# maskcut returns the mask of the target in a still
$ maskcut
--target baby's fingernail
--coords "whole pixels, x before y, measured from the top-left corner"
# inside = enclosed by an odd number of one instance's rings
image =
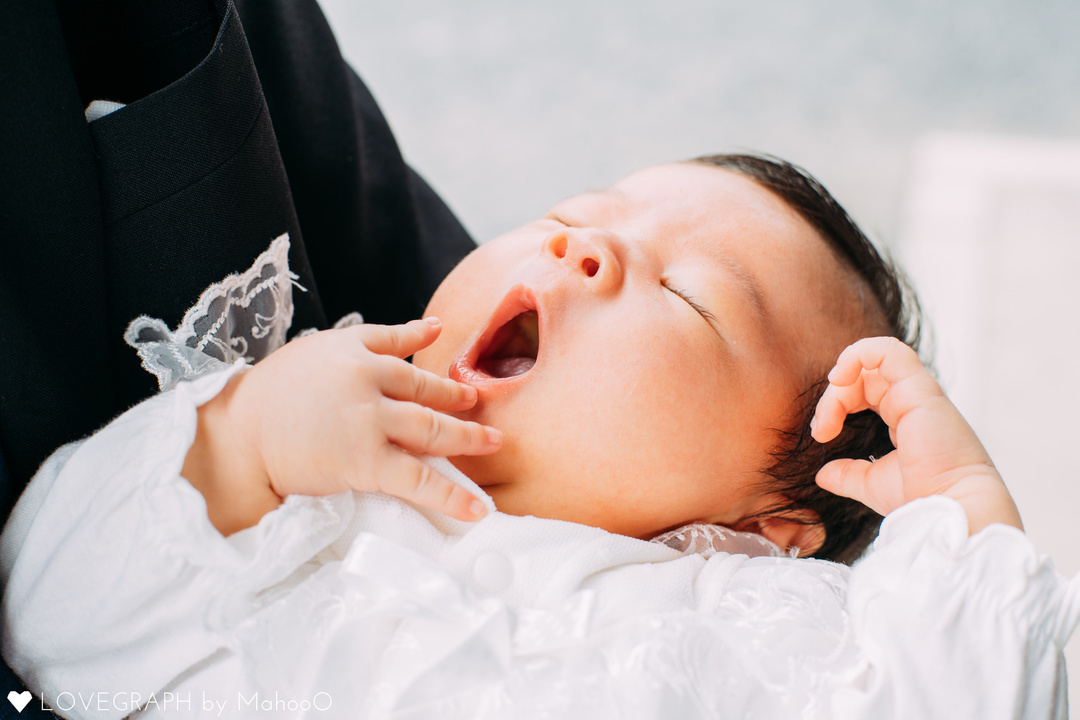
[[[485,430],[486,438],[489,444],[497,444],[501,442],[502,434],[499,430],[491,427],[486,427]]]
[[[481,501],[475,499],[469,503],[469,511],[471,515],[479,519],[486,515],[486,509]]]
[[[424,322],[433,327],[437,327],[442,324],[438,317],[431,316],[424,318]]]

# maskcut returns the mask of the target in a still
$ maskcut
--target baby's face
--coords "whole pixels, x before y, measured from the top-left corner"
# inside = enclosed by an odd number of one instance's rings
[[[437,342],[414,357],[417,366],[476,386],[479,403],[459,416],[497,427],[504,433],[503,449],[491,456],[451,458],[455,465],[486,489],[501,512],[569,520],[644,539],[681,523],[700,520],[732,526],[775,501],[756,488],[776,440],[775,429],[788,427],[796,398],[812,375],[827,370],[841,349],[852,340],[851,277],[812,228],[779,199],[742,175],[710,167],[677,163],[646,169],[603,191],[584,194],[560,203],[544,218],[487,243],[468,256],[441,284],[427,310],[443,320],[444,330]]]

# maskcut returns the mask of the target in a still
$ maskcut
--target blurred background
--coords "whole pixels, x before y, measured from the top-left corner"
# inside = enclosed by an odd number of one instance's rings
[[[321,0],[345,54],[379,100],[407,159],[436,188],[480,242],[538,217],[560,198],[607,185],[642,166],[717,152],[752,150],[780,155],[813,171],[875,240],[907,265],[930,319],[942,383],[981,436],[1011,487],[1033,541],[1068,577],[1080,572],[1080,94],[1080,4],[1074,0],[909,0],[761,0],[752,3],[709,0],[549,0],[543,3],[425,0]],[[1080,632],[1068,646],[1073,704],[1080,707]]]

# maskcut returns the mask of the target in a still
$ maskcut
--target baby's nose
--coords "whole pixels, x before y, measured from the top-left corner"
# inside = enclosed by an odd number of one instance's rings
[[[567,265],[571,270],[580,274],[594,291],[608,291],[616,289],[622,284],[623,270],[617,250],[617,239],[606,231],[586,228],[568,228],[554,232],[546,239],[544,250]]]

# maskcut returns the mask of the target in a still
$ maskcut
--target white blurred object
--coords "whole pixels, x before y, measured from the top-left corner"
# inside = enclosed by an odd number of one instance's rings
[[[125,107],[125,104],[107,100],[94,100],[89,104],[85,110],[85,115],[88,122],[92,122]]]
[[[1059,571],[1068,576],[1080,571],[1080,466],[1075,451],[1080,422],[1080,279],[1080,141],[943,133],[926,136],[914,148],[899,254],[917,289],[932,328],[937,364],[944,387],[980,436],[1012,491],[1033,544],[1051,555]],[[1065,653],[1073,671],[1069,691],[1074,704],[1080,703],[1080,638],[1074,638]]]

